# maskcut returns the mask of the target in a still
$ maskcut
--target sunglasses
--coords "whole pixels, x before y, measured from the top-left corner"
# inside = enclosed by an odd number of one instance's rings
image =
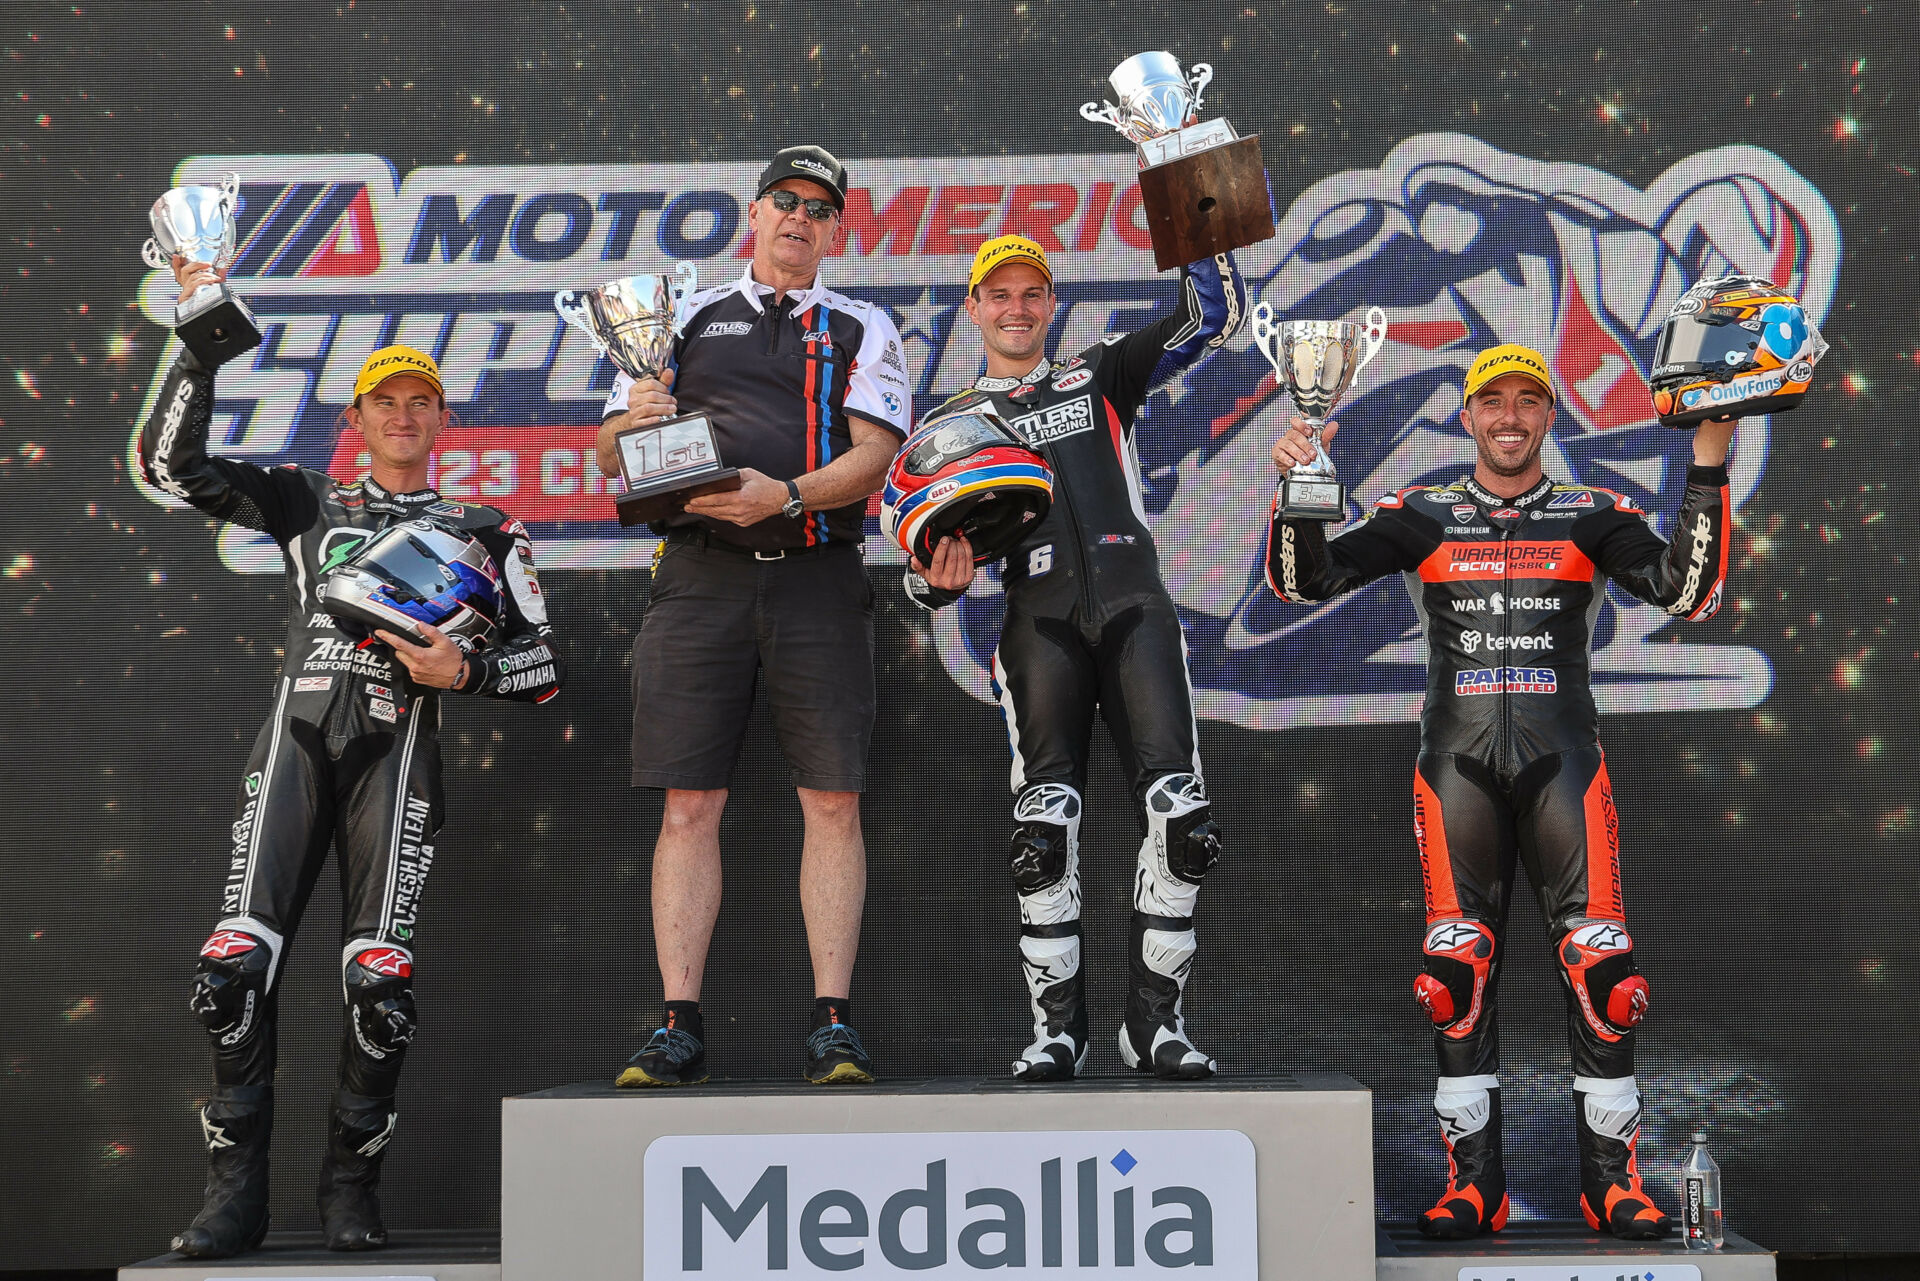
[[[803,200],[797,193],[787,189],[780,189],[769,193],[767,198],[777,211],[784,214],[790,213],[803,204],[808,217],[815,221],[826,221],[837,212],[832,202],[826,199],[810,198]]]

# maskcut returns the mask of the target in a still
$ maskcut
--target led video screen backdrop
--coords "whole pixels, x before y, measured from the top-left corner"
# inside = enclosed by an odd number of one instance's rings
[[[1388,342],[1343,409],[1334,457],[1358,500],[1469,469],[1458,386],[1481,346],[1520,340],[1547,354],[1562,396],[1547,472],[1628,494],[1665,530],[1680,497],[1689,437],[1655,424],[1643,385],[1661,319],[1691,281],[1737,268],[1793,290],[1834,347],[1804,408],[1740,426],[1730,473],[1738,533],[1719,615],[1692,626],[1611,593],[1598,619],[1595,679],[1620,820],[1625,901],[1654,1008],[1641,1042],[1642,1171],[1667,1209],[1689,1129],[1710,1130],[1735,1229],[1781,1250],[1920,1250],[1907,1192],[1920,1175],[1916,1091],[1915,659],[1911,428],[1917,403],[1910,212],[1920,147],[1903,30],[1870,13],[1767,3],[1704,19],[1694,6],[1345,6],[1261,1],[1245,6],[742,4],[375,10],[362,6],[64,6],[0,18],[0,201],[9,251],[0,280],[0,605],[9,665],[0,910],[0,1117],[7,1131],[0,1267],[103,1266],[158,1252],[198,1206],[206,1043],[185,1002],[196,949],[217,918],[239,776],[279,664],[288,598],[275,545],[181,508],[139,479],[130,446],[170,360],[171,278],[139,264],[147,205],[169,186],[240,174],[240,246],[231,281],[263,320],[264,345],[219,373],[214,452],[355,476],[367,463],[339,418],[366,354],[405,341],[439,359],[458,426],[441,437],[433,478],[443,496],[495,504],[529,524],[570,680],[546,707],[452,700],[444,736],[450,809],[420,914],[415,1041],[383,1194],[392,1227],[494,1228],[500,1095],[615,1073],[658,1017],[646,888],[659,799],[627,789],[628,653],[645,609],[652,539],[618,525],[591,444],[613,371],[552,309],[553,293],[690,260],[707,285],[745,270],[753,178],[776,147],[816,140],[848,162],[852,192],[827,282],[892,311],[920,411],[978,374],[983,348],[961,305],[969,255],[986,236],[1021,230],[1048,248],[1059,286],[1051,350],[1066,355],[1171,306],[1178,276],[1155,273],[1129,147],[1076,112],[1123,57],[1155,47],[1215,66],[1205,109],[1262,138],[1279,235],[1237,255],[1257,298],[1304,319],[1388,312]],[[1206,773],[1228,852],[1202,892],[1189,1024],[1227,1072],[1339,1069],[1375,1090],[1379,1212],[1410,1217],[1443,1179],[1426,1018],[1411,1000],[1423,914],[1409,791],[1426,650],[1397,580],[1314,609],[1283,606],[1260,582],[1273,439],[1290,411],[1247,331],[1151,398],[1137,426],[1144,505],[1187,636]],[[870,535],[881,709],[864,809],[871,867],[855,1018],[883,1075],[1001,1074],[1027,1033],[1006,842],[1008,743],[987,682],[1003,605],[996,573],[935,617],[905,601],[899,554]],[[811,993],[796,897],[800,812],[763,713],[756,714],[723,827],[728,889],[705,988],[710,1060],[723,1076],[796,1076]],[[1516,1215],[1571,1218],[1578,1192],[1561,998],[1537,911],[1522,894],[1503,985],[1507,1152]],[[292,950],[282,1002],[275,1224],[306,1229],[338,1034],[337,895],[326,877]],[[1114,1072],[1136,825],[1102,730],[1082,847],[1096,1072]]]

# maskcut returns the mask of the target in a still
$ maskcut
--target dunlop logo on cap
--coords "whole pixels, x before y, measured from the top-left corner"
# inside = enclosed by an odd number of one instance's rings
[[[1469,398],[1493,379],[1508,373],[1522,373],[1538,381],[1550,396],[1554,395],[1551,372],[1541,354],[1518,344],[1502,344],[1482,352],[1469,368],[1464,385],[1464,395]]]

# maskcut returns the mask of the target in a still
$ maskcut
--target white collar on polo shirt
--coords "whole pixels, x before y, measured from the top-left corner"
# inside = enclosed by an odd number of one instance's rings
[[[752,276],[752,267],[750,262],[735,286],[757,311],[766,311],[761,298],[774,296],[776,292],[773,287],[758,281]],[[793,298],[793,312],[803,311],[820,301],[827,291],[820,275],[817,271],[813,282],[803,291],[797,294],[788,290],[786,295]]]

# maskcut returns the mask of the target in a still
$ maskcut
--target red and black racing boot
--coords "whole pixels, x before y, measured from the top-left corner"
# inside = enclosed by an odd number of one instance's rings
[[[209,1154],[209,1171],[203,1207],[186,1229],[172,1239],[172,1248],[183,1256],[206,1259],[226,1258],[259,1247],[269,1223],[269,1174],[268,1155],[273,1117],[273,1087],[269,1085],[216,1087],[199,1115]]]
[[[1640,1098],[1633,1076],[1614,1079],[1576,1077],[1574,1094],[1582,1181],[1581,1210],[1589,1227],[1626,1240],[1653,1240],[1667,1236],[1671,1220],[1653,1205],[1638,1175],[1636,1147],[1641,1113]]]
[[[1447,1187],[1433,1207],[1419,1215],[1416,1225],[1425,1236],[1440,1239],[1466,1239],[1504,1229],[1509,1212],[1502,1152],[1499,1082],[1495,1075],[1441,1078],[1433,1105],[1448,1145],[1449,1177]]]

